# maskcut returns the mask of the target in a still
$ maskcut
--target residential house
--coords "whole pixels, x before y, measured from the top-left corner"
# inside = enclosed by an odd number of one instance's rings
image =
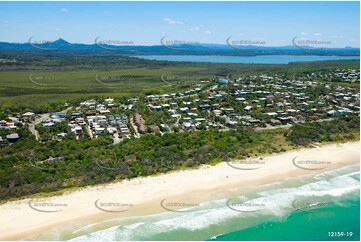
[[[155,125],[148,125],[148,128],[152,131],[150,132],[156,133],[160,132],[160,130],[159,126]]]
[[[249,112],[252,110],[252,106],[246,106],[244,109],[244,111]]]
[[[134,122],[137,127],[138,127],[138,131],[142,133],[146,132],[146,128],[144,124],[143,125],[143,120],[141,115],[137,112],[135,112],[134,115]]]
[[[12,143],[18,141],[19,137],[20,136],[16,133],[13,133],[6,136],[6,137],[8,141],[8,142]]]
[[[29,121],[33,119],[35,117],[35,113],[31,112],[27,112],[23,114],[22,113],[22,118],[25,120]]]

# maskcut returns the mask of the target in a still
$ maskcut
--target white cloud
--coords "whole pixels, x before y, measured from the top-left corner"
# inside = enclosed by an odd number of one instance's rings
[[[194,25],[188,30],[196,32],[200,30],[200,27],[198,25]]]
[[[109,11],[104,11],[105,14],[111,14],[113,12]]]
[[[163,21],[169,24],[178,24],[183,25],[184,23],[185,22],[179,21],[177,21],[170,18],[163,18]]]
[[[330,37],[334,38],[338,38],[342,39],[343,38],[342,34],[341,36],[336,35],[330,36]]]
[[[352,42],[356,42],[356,40],[355,39],[351,39],[348,41]]]
[[[305,32],[301,32],[301,35],[307,35],[309,34]]]
[[[63,29],[58,28],[54,30],[58,31],[61,31]]]
[[[213,33],[209,30],[205,30],[203,29],[204,25],[202,24],[193,24],[189,30],[193,32],[201,33],[206,34],[211,34]]]
[[[171,21],[170,20],[169,24],[178,24],[183,25],[184,23],[180,21],[173,21],[175,20]]]
[[[201,29],[205,26],[202,24],[193,24],[191,28],[188,30],[195,32],[201,31]]]
[[[61,11],[64,12],[68,12],[68,9],[66,8],[61,8]]]
[[[319,33],[315,33],[312,35],[317,36],[321,36],[321,34]]]

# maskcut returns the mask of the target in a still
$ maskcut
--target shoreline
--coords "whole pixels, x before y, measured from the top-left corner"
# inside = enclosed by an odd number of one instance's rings
[[[99,185],[73,190],[58,196],[10,201],[0,205],[0,216],[2,220],[0,226],[0,240],[20,240],[36,236],[59,226],[64,226],[73,221],[81,223],[81,227],[94,222],[112,218],[122,218],[167,212],[162,206],[162,201],[195,203],[226,196],[233,189],[245,188],[273,183],[290,178],[308,175],[313,175],[346,166],[360,163],[360,140],[355,142],[328,144],[313,148],[304,148],[245,160],[220,163],[214,166],[202,166],[197,169],[176,171],[155,176],[142,177],[104,185]],[[51,207],[51,203],[67,205],[62,207]],[[45,206],[35,206],[37,202],[45,202]],[[119,204],[110,208],[101,204]],[[323,164],[315,164],[316,161]]]

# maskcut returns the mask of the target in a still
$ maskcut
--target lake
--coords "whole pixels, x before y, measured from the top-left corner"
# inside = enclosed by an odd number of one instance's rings
[[[360,59],[360,56],[323,56],[309,55],[305,56],[285,55],[271,55],[249,56],[218,56],[204,55],[200,56],[196,55],[150,55],[144,56],[134,56],[140,58],[154,60],[179,61],[194,62],[202,62],[225,63],[243,63],[266,64],[286,64],[290,62],[318,61],[331,60],[341,60]]]

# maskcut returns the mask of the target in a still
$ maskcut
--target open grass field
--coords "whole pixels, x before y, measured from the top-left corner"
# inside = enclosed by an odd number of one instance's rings
[[[323,70],[339,68],[358,68],[360,61],[334,61],[304,62],[285,64],[254,64],[195,63],[142,60],[137,58],[119,59],[108,57],[81,57],[81,61],[68,60],[58,56],[53,58],[44,57],[34,61],[30,56],[19,60],[19,67],[4,63],[0,65],[0,109],[33,109],[68,102],[95,97],[130,98],[153,94],[171,93],[190,88],[189,83],[204,79],[211,80],[214,76],[223,77],[231,73],[232,77],[246,74],[275,73],[283,73],[284,78],[291,77],[295,73],[305,73],[317,70]]]
[[[142,95],[168,92],[177,90],[173,88],[179,84],[194,81],[196,77],[192,74],[200,70],[200,68],[187,68],[177,69],[173,68],[151,69],[140,69],[133,69],[113,71],[107,71],[85,70],[65,72],[48,72],[14,71],[0,72],[0,104],[3,108],[12,107],[34,107],[43,105],[54,102],[65,102],[71,100],[96,96],[129,97],[137,97]]]

